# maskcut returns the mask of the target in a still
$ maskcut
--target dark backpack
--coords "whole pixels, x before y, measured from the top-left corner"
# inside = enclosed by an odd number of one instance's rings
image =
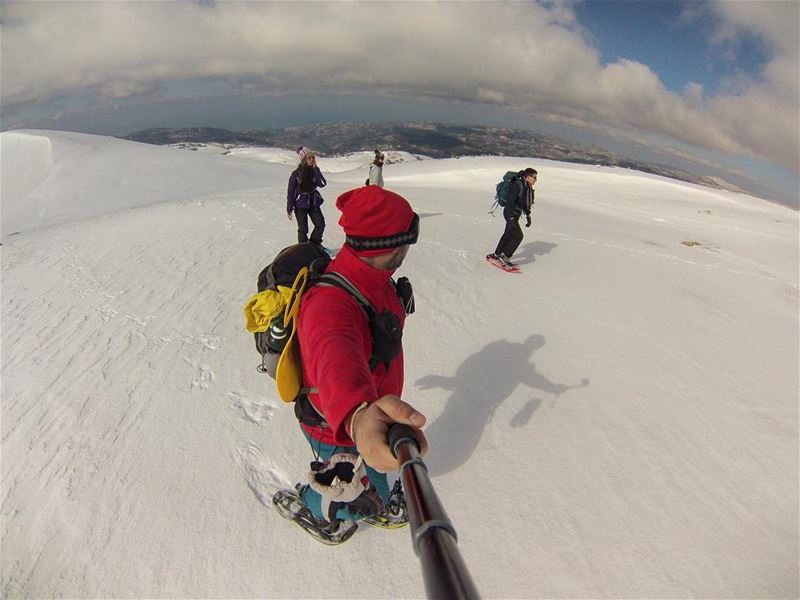
[[[507,171],[501,181],[496,186],[496,201],[498,205],[504,207],[507,205],[509,194],[514,186],[513,183],[519,179],[518,173],[514,171]]]
[[[331,260],[329,255],[317,244],[306,242],[284,248],[275,257],[258,275],[257,288],[259,293],[269,290],[277,292],[278,286],[291,288],[295,282],[300,271],[304,268],[308,269],[309,275],[322,272]],[[262,364],[257,368],[260,372],[269,374],[274,379],[278,360],[286,343],[291,336],[291,325],[284,327],[284,313],[283,311],[271,321],[268,330],[254,333],[256,349],[262,357]]]
[[[277,289],[278,285],[291,287],[299,271],[304,267],[308,267],[310,272],[322,273],[331,260],[330,256],[320,245],[310,242],[305,242],[286,247],[277,254],[271,263],[264,268],[259,274],[257,282],[258,293],[268,289]]]

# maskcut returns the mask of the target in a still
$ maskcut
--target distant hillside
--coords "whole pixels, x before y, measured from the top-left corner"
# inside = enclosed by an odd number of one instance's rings
[[[437,158],[489,155],[500,156],[527,156],[569,162],[628,168],[719,189],[741,192],[740,188],[718,177],[694,175],[678,169],[630,159],[597,147],[571,142],[525,130],[483,126],[462,126],[430,123],[375,124],[371,123],[333,123],[275,129],[235,131],[216,128],[154,128],[133,133],[123,138],[158,145],[189,143],[215,143],[236,146],[257,146],[293,148],[302,143],[321,155],[335,155],[375,148],[400,150]]]

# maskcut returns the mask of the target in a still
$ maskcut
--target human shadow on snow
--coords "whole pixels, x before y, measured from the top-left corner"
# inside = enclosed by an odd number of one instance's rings
[[[535,262],[537,256],[543,256],[550,253],[558,244],[540,241],[524,244],[514,255],[512,259],[515,264],[521,265]]]
[[[522,384],[550,395],[554,400],[569,389],[587,386],[590,380],[584,378],[579,385],[570,386],[553,382],[537,371],[534,363],[529,362],[531,355],[545,344],[545,338],[540,335],[532,335],[521,343],[513,343],[506,340],[494,341],[462,362],[454,377],[429,375],[416,380],[415,385],[421,389],[441,388],[452,392],[441,415],[424,430],[432,448],[425,460],[431,476],[442,475],[458,468],[468,460],[478,445],[486,425],[491,422],[496,409]],[[509,422],[512,427],[524,427],[542,403],[542,398],[531,398]]]

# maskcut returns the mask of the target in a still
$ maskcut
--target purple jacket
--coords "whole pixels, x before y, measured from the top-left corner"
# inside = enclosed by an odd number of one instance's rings
[[[327,183],[319,168],[315,166],[313,172],[313,178],[310,191],[304,192],[299,191],[300,184],[299,179],[300,168],[294,170],[290,176],[288,184],[287,197],[287,213],[290,214],[297,208],[309,209],[310,208],[319,207],[324,201],[317,188],[325,187]]]

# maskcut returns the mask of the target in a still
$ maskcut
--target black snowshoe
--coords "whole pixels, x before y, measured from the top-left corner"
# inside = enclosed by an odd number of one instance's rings
[[[363,522],[376,527],[387,529],[396,529],[408,525],[409,521],[405,497],[403,491],[401,481],[398,479],[395,483],[390,495],[389,499],[381,511],[376,515],[372,517],[364,517]]]
[[[301,497],[302,484],[298,484],[294,490],[280,490],[273,495],[273,503],[281,516],[295,523],[315,539],[320,542],[327,545],[339,545],[349,540],[358,528],[357,524],[353,521],[345,521],[337,520],[330,522],[319,519],[303,504]]]

